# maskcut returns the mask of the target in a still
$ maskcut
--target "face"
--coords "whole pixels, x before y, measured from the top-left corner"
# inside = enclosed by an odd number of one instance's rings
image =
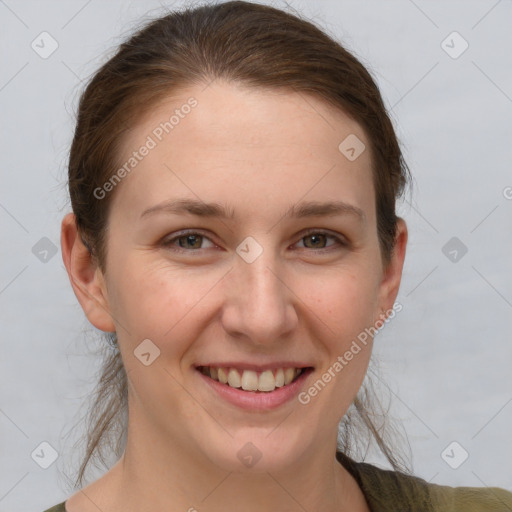
[[[326,446],[334,450],[338,424],[355,396],[365,375],[371,351],[371,336],[361,343],[362,333],[392,308],[399,284],[403,254],[399,253],[388,269],[382,267],[376,227],[375,194],[372,182],[370,144],[359,124],[313,97],[215,82],[208,87],[193,86],[163,101],[136,125],[123,142],[120,160],[125,163],[138,151],[137,162],[113,189],[108,228],[106,274],[98,282],[118,341],[129,380],[130,421],[138,425],[138,432],[168,439],[189,455],[231,470],[240,468],[243,455],[263,455],[254,468],[268,470],[290,465]],[[355,159],[349,159],[337,148],[347,136],[356,136],[367,148]],[[167,133],[160,123],[167,121],[178,110]],[[101,329],[109,324],[89,314]],[[213,373],[206,375],[200,369],[207,368]]]

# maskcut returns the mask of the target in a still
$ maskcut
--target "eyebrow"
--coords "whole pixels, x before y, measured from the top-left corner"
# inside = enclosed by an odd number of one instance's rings
[[[179,214],[189,214],[201,217],[209,217],[223,219],[234,219],[235,215],[233,208],[226,208],[222,205],[218,203],[206,203],[202,201],[193,199],[177,199],[163,202],[147,209],[141,214],[141,218],[153,215],[158,213]],[[363,222],[366,222],[366,216],[363,210],[353,205],[340,201],[319,202],[317,201],[309,201],[298,203],[293,205],[284,213],[283,218],[302,218],[328,216],[348,215],[353,216]]]

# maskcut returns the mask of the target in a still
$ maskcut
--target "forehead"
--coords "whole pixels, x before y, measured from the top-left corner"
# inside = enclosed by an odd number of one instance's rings
[[[373,189],[369,143],[361,126],[341,111],[312,96],[287,90],[271,90],[215,81],[207,87],[203,84],[182,89],[153,107],[131,129],[121,145],[120,160],[122,166],[131,159],[134,164],[118,187],[114,199],[116,206],[125,207],[125,215],[132,216],[155,204],[170,198],[193,198],[208,201],[224,199],[249,215],[272,209],[274,204],[281,210],[284,203],[292,203],[302,199],[317,200],[321,199],[344,200],[366,210],[367,216],[372,216]],[[355,148],[357,158],[347,158],[346,144]],[[151,149],[141,151],[144,146]]]

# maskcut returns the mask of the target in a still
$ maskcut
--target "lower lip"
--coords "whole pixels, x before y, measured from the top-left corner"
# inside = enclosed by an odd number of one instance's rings
[[[203,374],[200,370],[195,369],[205,383],[220,396],[227,401],[245,410],[270,410],[278,407],[291,400],[298,395],[306,379],[313,370],[312,368],[307,368],[296,380],[289,384],[276,389],[270,392],[259,392],[245,391],[240,388],[234,388],[226,384],[221,383]]]

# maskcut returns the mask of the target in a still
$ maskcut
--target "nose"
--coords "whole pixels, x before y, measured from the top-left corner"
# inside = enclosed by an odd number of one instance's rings
[[[225,300],[221,317],[223,326],[227,333],[236,338],[245,338],[255,345],[270,345],[284,338],[295,330],[298,320],[295,304],[297,299],[290,284],[286,282],[285,273],[282,266],[270,250],[265,250],[253,263],[248,263],[236,254],[233,269],[229,272],[227,281],[225,285]]]

